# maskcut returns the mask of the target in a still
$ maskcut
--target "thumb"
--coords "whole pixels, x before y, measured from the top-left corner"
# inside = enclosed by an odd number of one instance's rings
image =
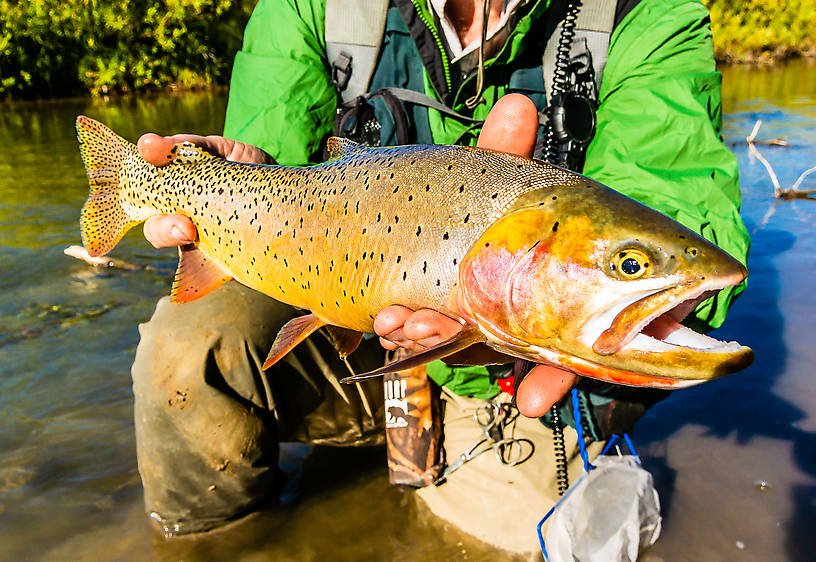
[[[510,94],[501,98],[490,111],[480,134],[477,145],[481,148],[495,150],[529,158],[533,155],[538,127],[538,114],[537,109],[531,100],[522,94]]]

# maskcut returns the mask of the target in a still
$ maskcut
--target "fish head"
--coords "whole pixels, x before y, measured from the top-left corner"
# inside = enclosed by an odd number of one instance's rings
[[[536,190],[521,197],[501,218],[491,225],[470,249],[460,266],[459,305],[464,316],[479,326],[492,347],[523,359],[558,365],[579,374],[615,383],[662,388],[688,386],[740,370],[752,362],[753,351],[735,342],[723,342],[691,330],[679,323],[699,305],[723,288],[741,283],[747,276],[746,268],[723,250],[677,222],[592,180],[582,177],[582,184]]]

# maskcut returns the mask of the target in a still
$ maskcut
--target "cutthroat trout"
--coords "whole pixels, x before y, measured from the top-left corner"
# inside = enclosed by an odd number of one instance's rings
[[[750,348],[701,335],[678,323],[702,301],[723,288],[740,283],[748,274],[742,264],[714,245],[673,220],[584,176],[539,161],[474,148],[451,146],[409,146],[369,149],[338,137],[329,140],[330,162],[306,168],[241,164],[215,157],[188,143],[175,146],[172,163],[158,168],[141,159],[135,146],[94,120],[81,116],[76,120],[81,153],[90,181],[90,195],[81,212],[82,240],[91,257],[110,252],[127,230],[155,214],[184,214],[194,221],[200,239],[182,249],[171,298],[176,303],[193,301],[232,279],[285,303],[311,312],[283,326],[265,363],[266,368],[319,328],[326,325],[342,355],[355,350],[364,332],[372,332],[375,314],[389,305],[434,309],[461,321],[465,327],[454,339],[371,373],[376,374],[412,367],[480,343],[517,358],[558,365],[579,374],[615,383],[663,388],[686,386],[740,370],[753,360]]]

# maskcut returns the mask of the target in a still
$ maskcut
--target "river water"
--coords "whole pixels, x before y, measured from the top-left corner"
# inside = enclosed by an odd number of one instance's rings
[[[175,265],[175,252],[151,250],[136,229],[118,247],[114,256],[151,268],[140,271],[98,271],[62,254],[65,246],[78,243],[78,213],[88,191],[72,128],[76,114],[86,114],[105,122],[125,138],[135,139],[144,131],[217,133],[222,129],[225,100],[223,91],[101,101],[86,99],[0,105],[0,319],[0,560],[360,560],[493,560],[505,557],[423,515],[407,495],[387,486],[383,449],[350,450],[318,449],[301,464],[306,449],[293,445],[284,454],[285,467],[302,470],[298,488],[286,496],[287,501],[217,532],[195,538],[165,539],[152,530],[142,511],[141,486],[136,468],[129,369],[138,339],[136,325],[150,316],[156,299],[167,292]],[[757,362],[743,373],[676,393],[652,409],[638,424],[633,437],[656,480],[663,505],[664,527],[661,539],[644,558],[651,560],[812,560],[816,542],[816,356],[813,340],[816,312],[816,201],[774,201],[768,173],[741,142],[761,118],[760,139],[787,137],[789,148],[759,147],[786,188],[816,162],[816,66],[803,60],[768,69],[734,67],[724,70],[725,137],[739,157],[744,217],[753,237],[748,290],[734,306],[718,338],[736,339],[754,348]],[[800,187],[816,189],[816,173]]]

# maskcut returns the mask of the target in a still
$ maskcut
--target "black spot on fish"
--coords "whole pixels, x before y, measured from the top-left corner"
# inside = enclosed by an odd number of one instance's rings
[[[443,235],[443,240],[448,240],[449,238],[449,233],[447,232],[446,231]]]
[[[418,225],[416,233],[416,236],[420,236],[421,232],[421,226]]]
[[[559,222],[557,221],[553,224],[552,229],[552,231],[555,232],[557,231],[559,224]]]
[[[470,215],[469,212],[465,217],[463,222],[466,223],[470,222],[469,221]]]
[[[424,261],[423,264],[423,268],[422,270],[424,275],[427,271],[427,261]]]

